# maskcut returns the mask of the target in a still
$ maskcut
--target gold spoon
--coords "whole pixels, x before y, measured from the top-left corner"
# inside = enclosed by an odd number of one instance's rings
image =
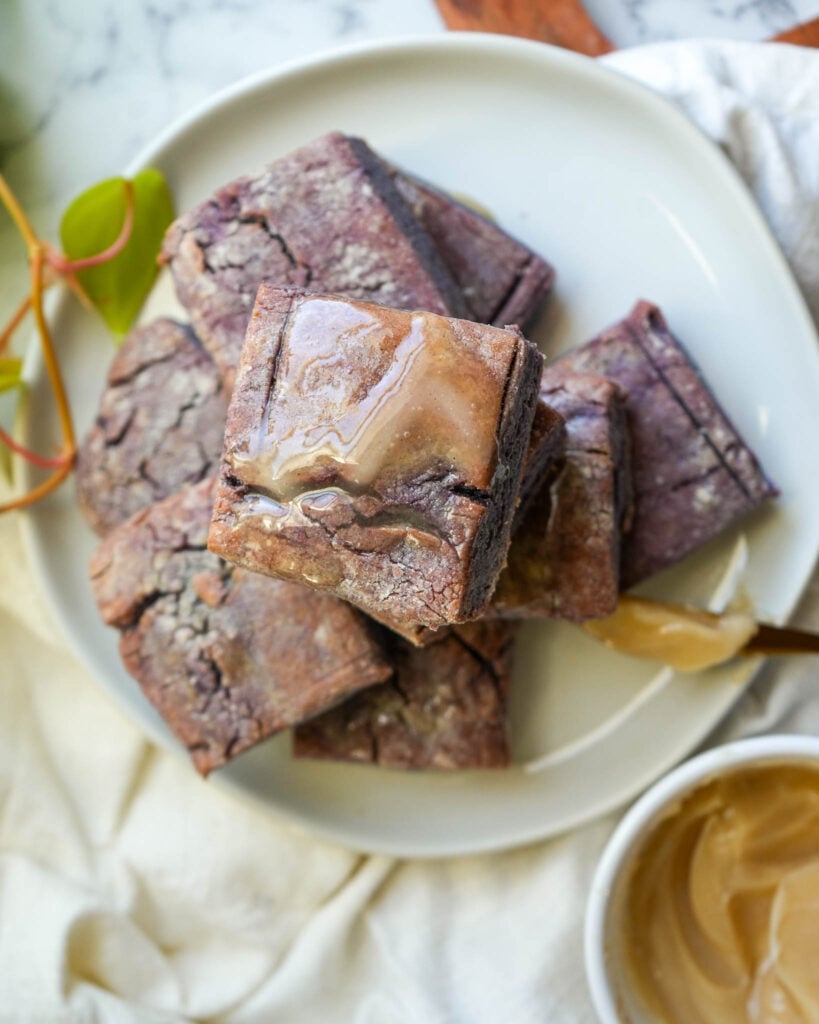
[[[583,628],[593,637],[611,648],[630,655],[661,661],[681,671],[696,671],[722,663],[737,655],[769,655],[819,653],[819,634],[755,622],[751,616],[740,612],[712,613],[681,605],[623,595],[614,613],[605,619],[584,621]]]

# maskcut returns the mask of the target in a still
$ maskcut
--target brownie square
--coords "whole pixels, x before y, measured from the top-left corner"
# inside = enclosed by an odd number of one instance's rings
[[[363,688],[390,678],[392,670],[363,616],[346,604],[308,589],[238,569],[207,551],[206,542],[216,481],[206,480],[143,510],[111,532],[101,543],[91,561],[92,587],[104,622],[121,630],[120,650],[125,666],[189,752],[197,769],[204,775],[274,733],[321,712]]]
[[[227,400],[219,371],[188,326],[163,318],[130,332],[110,366],[96,419],[80,448],[76,468],[76,486],[81,512],[94,530],[102,536],[142,508],[179,490],[182,486],[216,475],[221,456],[227,408]]]
[[[403,769],[507,768],[510,758],[506,721],[506,704],[512,648],[512,633],[507,623],[482,621],[440,631],[431,645],[420,649],[394,636],[388,644],[396,673],[390,681],[370,689],[294,730],[294,756],[363,763]]]
[[[777,493],[777,489],[765,476],[757,460],[729,420],[681,345],[671,334],[659,309],[646,301],[638,302],[629,316],[583,346],[561,358],[558,365],[575,371],[599,373],[617,382],[625,392],[631,442],[635,508],[634,523],[624,543],[621,567],[621,585],[627,588],[683,558]]]
[[[175,221],[166,235],[162,259],[170,265],[179,299],[188,310],[195,329],[231,384],[256,292],[261,282],[305,287],[402,308],[418,308],[462,317],[469,313],[460,290],[426,231],[413,215],[378,156],[361,140],[333,131],[279,159],[255,176],[239,178]]]
[[[332,592],[413,639],[420,631],[476,617],[488,602],[505,558],[520,476],[536,405],[542,356],[520,333],[421,312],[401,311],[326,295],[262,286],[248,331],[229,412],[221,476],[209,541],[212,552],[248,568]]]
[[[561,414],[565,422],[564,454],[554,464],[513,536],[507,564],[493,598],[493,610],[507,617],[552,617],[578,621],[611,615],[618,600],[621,537],[630,512],[629,453],[623,394],[614,383],[597,375],[565,373],[558,363],[543,371],[540,400]]]
[[[492,221],[475,210],[428,184],[395,168],[391,168],[397,189],[428,233],[463,295],[470,319],[499,326],[518,324],[523,327],[533,318],[554,284],[555,272],[551,265]]]

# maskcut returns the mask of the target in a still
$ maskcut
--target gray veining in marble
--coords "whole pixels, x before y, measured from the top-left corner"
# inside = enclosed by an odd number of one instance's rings
[[[810,0],[616,0],[586,0],[587,10],[617,46],[621,47],[668,39],[709,36],[747,40],[763,39],[819,15],[819,4]]]

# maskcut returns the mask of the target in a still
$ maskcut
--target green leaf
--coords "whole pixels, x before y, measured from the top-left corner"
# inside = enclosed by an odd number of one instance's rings
[[[22,359],[15,357],[0,357],[0,393],[19,387],[21,382],[22,366]]]
[[[165,231],[174,217],[173,201],[163,175],[157,169],[149,168],[133,177],[134,201],[134,220],[131,235],[122,252],[107,262],[78,272],[77,277],[114,335],[121,340],[133,323],[158,273],[157,258]],[[70,260],[82,259],[103,251],[115,242],[121,230],[126,215],[126,197],[123,178],[112,178],[96,184],[75,198],[64,213],[60,228],[61,243],[65,254]]]

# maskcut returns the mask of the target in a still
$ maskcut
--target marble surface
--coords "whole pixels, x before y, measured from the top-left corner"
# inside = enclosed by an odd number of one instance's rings
[[[819,15],[819,4],[814,0],[585,0],[585,6],[598,25],[619,48],[663,40],[705,36],[745,40],[764,39]]]
[[[78,189],[104,175],[117,172],[155,134],[212,93],[250,73],[298,57],[356,41],[443,31],[442,23],[431,0],[126,0],[5,0],[0,9],[0,165],[43,231],[50,228],[59,209]],[[618,47],[662,39],[706,34],[759,39],[819,13],[818,0],[608,0],[587,0],[589,11]]]

